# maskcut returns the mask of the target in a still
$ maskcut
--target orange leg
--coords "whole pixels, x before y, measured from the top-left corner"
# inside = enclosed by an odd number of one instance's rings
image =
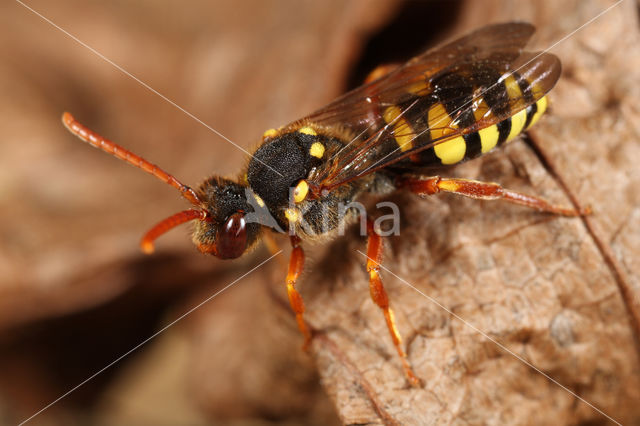
[[[297,236],[292,236],[291,241],[293,248],[290,258],[289,268],[286,279],[287,291],[291,307],[295,313],[298,326],[305,338],[303,349],[308,350],[312,335],[305,322],[303,316],[305,309],[303,299],[295,287],[298,278],[302,272],[304,264],[304,253],[300,245],[300,240]]]
[[[415,193],[421,195],[432,195],[442,191],[461,195],[476,199],[487,200],[502,200],[541,211],[566,216],[577,216],[590,214],[590,209],[577,210],[553,205],[543,199],[506,189],[496,183],[476,181],[472,180],[449,178],[442,178],[438,176],[421,178],[417,177],[400,178],[397,183],[398,187],[402,188],[406,188]]]
[[[277,242],[271,232],[265,231],[262,235],[262,240],[265,246],[270,253],[275,256],[277,254],[281,251],[279,246]],[[284,257],[278,256],[278,261],[282,270],[287,270],[288,266],[286,261]]]
[[[383,246],[381,237],[374,230],[373,222],[367,219],[367,232],[368,236],[367,251],[367,262],[366,269],[370,277],[370,294],[373,301],[382,309],[387,325],[388,329],[401,361],[406,376],[411,385],[416,386],[421,386],[421,381],[414,373],[409,363],[405,352],[402,346],[402,340],[399,332],[396,326],[393,312],[389,306],[389,300],[380,277],[380,268],[379,264],[382,259]]]

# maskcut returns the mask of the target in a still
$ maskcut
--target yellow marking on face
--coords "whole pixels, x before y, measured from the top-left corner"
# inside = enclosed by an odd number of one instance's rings
[[[441,139],[454,132],[459,127],[453,123],[443,104],[437,103],[430,108],[428,112],[428,121],[432,140]],[[462,136],[456,136],[444,142],[437,143],[434,147],[434,151],[436,155],[441,161],[445,165],[455,164],[463,159],[466,151],[466,144]]]
[[[523,109],[511,117],[511,129],[506,141],[510,141],[517,136],[523,131],[526,120],[526,109]]]
[[[293,192],[294,202],[299,203],[303,201],[308,193],[309,187],[306,181],[307,180],[301,180],[297,185],[294,190]]]
[[[325,150],[325,148],[323,144],[319,142],[314,142],[311,146],[309,152],[311,156],[318,158],[322,158],[324,154]]]
[[[278,132],[277,129],[272,128],[267,130],[263,133],[263,139],[272,138],[276,136],[277,136]]]
[[[301,133],[308,135],[315,136],[317,135],[316,131],[310,127],[306,126],[299,129],[298,132]]]
[[[437,183],[438,188],[444,191],[451,192],[455,192],[459,189],[460,185],[450,180],[443,180]]]
[[[532,118],[528,128],[532,127],[539,119],[544,113],[546,111],[548,103],[546,95],[536,102],[537,110],[534,114]]]
[[[300,213],[298,209],[294,208],[287,208],[284,213],[286,218],[290,222],[297,223],[300,219]]]
[[[413,141],[416,137],[406,119],[401,116],[402,112],[400,108],[394,105],[385,109],[383,113],[383,118],[387,124],[393,125],[394,137],[402,152],[409,150],[413,147]]]
[[[495,147],[499,139],[499,131],[497,125],[492,125],[488,127],[478,131],[480,137],[481,145],[481,151],[483,154],[489,151]]]

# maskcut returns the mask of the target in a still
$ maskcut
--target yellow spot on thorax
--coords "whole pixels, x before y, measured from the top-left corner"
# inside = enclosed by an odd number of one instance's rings
[[[386,108],[383,113],[383,118],[385,122],[393,127],[393,133],[397,144],[402,152],[409,150],[413,147],[413,141],[416,137],[406,119],[401,116],[402,112],[399,107],[394,105]]]
[[[263,140],[266,139],[275,137],[278,133],[277,129],[273,128],[265,131],[262,136]]]
[[[307,180],[301,180],[296,186],[293,191],[293,196],[295,203],[299,203],[303,201],[308,193],[309,187],[306,181]]]
[[[318,158],[322,158],[324,154],[325,150],[325,148],[323,144],[319,142],[314,142],[311,146],[309,152],[311,156]]]
[[[457,124],[453,123],[443,104],[437,103],[430,108],[428,112],[428,117],[429,127],[431,135],[431,139],[436,142],[434,149],[436,155],[444,165],[454,164],[461,161],[464,157],[466,150],[466,144],[462,136],[457,136],[443,142],[437,142],[437,140],[445,140],[448,135],[456,131],[458,127]]]
[[[285,216],[289,222],[297,223],[300,219],[300,213],[298,209],[296,208],[286,208],[284,212]]]
[[[316,131],[310,127],[306,126],[299,129],[298,132],[301,133],[308,135],[315,136],[317,135]]]

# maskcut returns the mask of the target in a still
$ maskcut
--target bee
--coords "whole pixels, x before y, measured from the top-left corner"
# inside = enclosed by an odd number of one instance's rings
[[[296,286],[304,264],[303,242],[335,238],[340,227],[358,220],[358,214],[340,207],[356,201],[366,194],[383,195],[403,189],[422,196],[446,192],[482,200],[502,200],[553,214],[577,216],[588,212],[553,205],[540,198],[509,190],[496,183],[444,177],[440,175],[456,164],[478,157],[512,140],[535,124],[547,109],[547,94],[559,79],[561,68],[560,60],[551,53],[531,53],[522,50],[536,29],[529,23],[504,23],[486,26],[443,46],[429,50],[396,67],[383,66],[373,71],[367,82],[306,117],[280,128],[267,130],[244,170],[234,179],[212,176],[193,189],[152,163],[89,130],[65,112],[62,119],[66,127],[79,138],[143,170],[177,189],[194,206],[162,220],[143,236],[141,246],[146,253],[153,252],[155,239],[182,223],[194,221],[193,240],[199,251],[224,259],[238,258],[254,247],[270,227],[272,232],[289,234],[292,248],[286,282],[289,301],[307,346],[313,337],[304,319],[305,306]],[[421,382],[409,363],[380,274],[383,242],[379,231],[367,217],[367,270],[372,299],[382,311],[392,340],[409,384],[419,386]]]

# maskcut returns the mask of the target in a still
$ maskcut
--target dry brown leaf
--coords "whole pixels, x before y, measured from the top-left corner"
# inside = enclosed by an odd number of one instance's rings
[[[618,421],[638,424],[639,379],[636,324],[639,298],[638,138],[638,21],[633,2],[625,2],[553,49],[563,62],[564,74],[552,96],[553,112],[536,127],[531,147],[521,142],[455,170],[457,176],[491,180],[568,205],[571,200],[594,207],[595,215],[584,220],[552,218],[500,203],[482,203],[444,196],[422,201],[403,193],[392,198],[403,206],[403,237],[388,241],[385,280],[413,366],[426,383],[425,389],[408,389],[378,308],[369,300],[363,257],[364,241],[354,235],[317,249],[309,248],[310,261],[302,282],[310,322],[319,333],[312,346],[321,380],[343,423],[573,424],[607,419],[402,282],[407,282]],[[264,260],[266,253],[230,264],[196,255],[183,230],[159,241],[159,255],[144,260],[137,250],[137,238],[153,221],[180,208],[177,195],[147,176],[77,142],[59,124],[60,113],[67,109],[95,129],[170,170],[189,184],[209,173],[235,174],[244,162],[242,153],[15,2],[0,6],[0,19],[5,37],[0,38],[0,127],[7,142],[0,145],[0,414],[11,423],[29,416]],[[248,150],[264,129],[294,120],[338,95],[369,36],[394,18],[395,2],[375,1],[275,2],[229,0],[213,3],[198,1],[185,6],[142,1],[135,3],[34,2],[28,4]],[[40,415],[41,422],[170,424],[182,418],[191,423],[270,420],[324,424],[338,421],[318,385],[310,358],[298,350],[301,341],[284,300],[281,267],[274,261],[194,312],[147,350],[137,352]],[[431,5],[438,27],[419,29],[430,40],[454,36],[490,22],[526,19],[539,27],[536,47],[545,48],[614,3],[609,1],[524,3],[497,1],[455,3],[446,13]],[[394,32],[417,6],[411,1],[394,25],[381,32],[401,49]]]
[[[499,203],[481,203],[449,196],[422,202],[399,196],[405,206],[404,231],[388,251],[385,278],[415,372],[427,382],[424,389],[408,388],[381,315],[373,304],[356,295],[367,295],[367,284],[356,242],[339,251],[337,242],[322,265],[346,265],[336,276],[314,275],[313,286],[324,289],[313,293],[311,323],[324,332],[314,346],[324,384],[333,399],[344,423],[427,424],[566,424],[609,421],[605,415],[626,424],[640,422],[637,402],[640,396],[637,336],[639,318],[637,251],[638,174],[636,164],[640,158],[636,109],[640,63],[637,14],[633,2],[620,5],[552,50],[563,60],[565,72],[552,96],[553,114],[534,129],[532,147],[516,142],[503,151],[455,169],[456,176],[499,182],[507,187],[542,196],[558,203],[591,205],[595,214],[582,220],[546,217]],[[521,19],[538,25],[538,47],[546,48],[608,7],[613,2],[534,2],[520,10],[521,3],[495,1],[467,4],[457,28],[478,26],[481,22]]]

